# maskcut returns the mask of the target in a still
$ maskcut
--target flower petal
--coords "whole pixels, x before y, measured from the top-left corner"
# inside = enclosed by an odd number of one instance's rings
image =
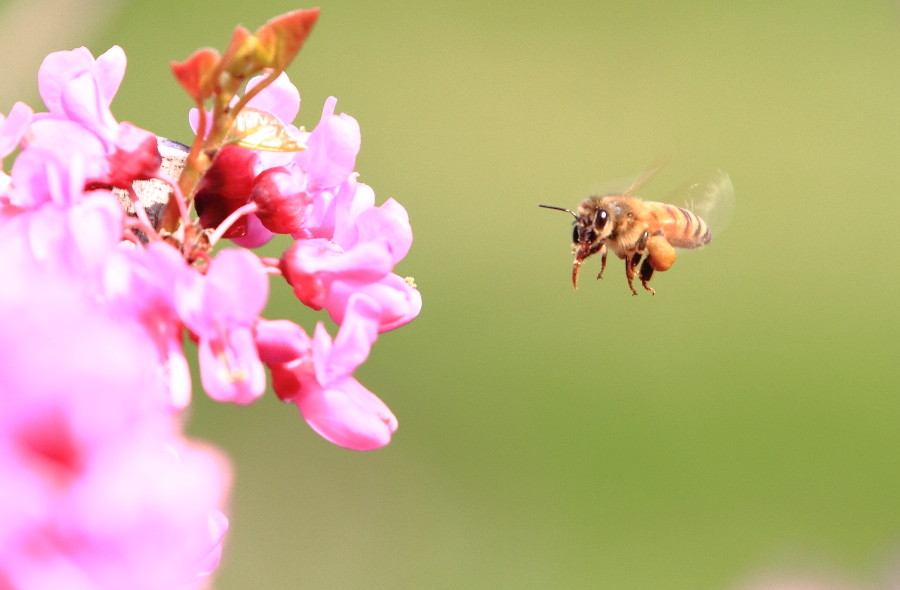
[[[354,378],[346,378],[326,388],[317,387],[316,384],[306,384],[303,393],[294,400],[310,427],[325,439],[337,445],[354,450],[373,450],[387,445],[398,426],[397,419],[386,405],[376,396],[365,388]]]

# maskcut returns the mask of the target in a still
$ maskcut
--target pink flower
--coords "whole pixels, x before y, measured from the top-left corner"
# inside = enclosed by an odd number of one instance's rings
[[[126,61],[122,48],[114,47],[96,59],[84,48],[50,54],[42,63],[37,81],[48,112],[36,113],[20,102],[0,122],[0,158],[17,153],[9,171],[0,174],[0,451],[0,588],[203,588],[218,562],[229,523],[223,511],[232,476],[227,461],[215,450],[184,438],[180,413],[191,401],[191,376],[182,342],[185,331],[196,342],[202,386],[213,399],[248,404],[265,392],[267,364],[277,396],[295,404],[312,429],[331,442],[351,449],[370,450],[389,443],[398,421],[383,402],[353,377],[380,333],[413,319],[422,305],[417,291],[392,271],[410,248],[412,235],[405,209],[391,199],[376,208],[374,190],[356,181],[355,165],[360,146],[359,124],[347,114],[335,114],[336,99],[328,98],[313,132],[294,127],[301,95],[283,73],[250,101],[249,120],[275,132],[275,147],[308,148],[299,152],[255,151],[219,141],[234,128],[232,112],[203,113],[211,131],[199,152],[195,149],[157,227],[136,203],[121,203],[143,188],[135,180],[164,179],[156,135],[115,118],[109,107],[124,77]],[[306,36],[317,11],[299,11],[269,22],[255,38],[239,29],[228,52],[202,51],[172,69],[193,98],[228,103],[248,70],[281,71]],[[295,322],[259,318],[268,298],[268,280],[282,271],[304,304],[325,309],[341,325],[334,340],[319,322],[312,338]],[[298,239],[280,263],[242,249],[213,250],[222,236],[248,248],[263,244],[277,232]],[[265,78],[249,80],[250,93]]]
[[[391,273],[394,265],[406,255],[413,240],[406,210],[391,198],[379,207],[369,207],[357,212],[352,207],[352,199],[345,199],[343,208],[348,212],[338,217],[332,240],[319,239],[297,240],[282,256],[281,267],[286,280],[291,284],[299,300],[315,309],[326,309],[336,322],[341,323],[351,296],[356,293],[366,294],[379,309],[379,331],[391,330],[410,321],[417,316],[421,308],[421,295],[403,279]],[[341,192],[345,194],[349,185],[345,185]]]
[[[222,457],[208,448],[186,444],[171,436],[164,438],[146,433],[120,437],[105,444],[87,445],[67,432],[65,422],[28,423],[12,433],[15,439],[0,452],[0,477],[10,483],[0,495],[0,504],[3,520],[0,542],[0,581],[17,588],[132,588],[152,590],[177,587],[199,588],[218,562],[228,521],[217,507],[223,505],[222,491],[228,487],[228,467]]]
[[[329,314],[334,321],[340,324],[344,321],[349,300],[355,296],[366,296],[378,310],[375,316],[379,332],[386,332],[407,324],[418,316],[422,307],[422,295],[410,280],[391,273],[372,283],[360,285],[349,282],[335,282],[329,295]]]
[[[88,176],[103,174],[105,167],[97,164],[96,153],[92,154],[90,148],[99,146],[92,136],[73,123],[54,123],[53,137],[44,143],[27,147],[21,152],[14,162],[11,175],[12,188],[9,194],[9,203],[19,208],[33,208],[50,201],[62,206],[67,206],[81,201],[85,193],[85,181]],[[80,149],[68,143],[78,138],[85,140]],[[46,123],[38,125],[32,125],[32,129],[47,129]],[[59,140],[52,139],[58,136]]]
[[[361,211],[374,207],[375,201],[374,191],[367,185],[357,182],[358,173],[353,173],[339,186],[332,189],[325,190],[315,193],[312,204],[307,214],[307,218],[302,231],[291,235],[299,239],[320,238],[333,239],[337,225],[351,225]]]
[[[182,347],[182,324],[177,312],[173,286],[192,273],[179,253],[167,244],[156,242],[140,249],[120,249],[109,258],[104,266],[103,289],[106,298],[123,313],[134,318],[142,324],[156,352],[154,358],[157,369],[157,379],[173,409],[183,409],[189,404],[191,395],[191,379],[189,366]]]
[[[195,205],[204,227],[215,228],[235,210],[250,202],[257,175],[265,171],[289,163],[293,156],[288,152],[261,152],[234,145],[227,145],[220,150],[211,168],[205,175],[197,194]],[[293,131],[299,141],[307,135],[289,124],[300,110],[300,94],[283,72],[275,81],[250,100],[248,106],[274,115]],[[276,232],[271,231],[260,222],[256,214],[249,214],[236,222],[224,235],[239,245],[250,248],[258,247],[268,242]],[[197,109],[190,109],[189,120],[193,130],[197,130],[200,114]],[[248,82],[248,91],[256,86],[263,78],[259,75]],[[271,212],[268,219],[273,223],[279,223]],[[203,113],[208,118],[210,113]]]
[[[393,199],[389,199],[378,207],[369,207],[360,211],[356,215],[344,217],[345,221],[336,226],[333,241],[348,250],[362,244],[380,244],[390,257],[394,265],[405,257],[412,243],[412,233],[407,212],[403,206]]]
[[[384,403],[352,377],[352,373],[367,357],[372,344],[377,336],[377,310],[367,299],[359,298],[351,303],[347,317],[333,343],[322,324],[317,325],[314,337],[310,339],[298,326],[283,322],[266,322],[260,325],[257,340],[262,358],[270,365],[275,392],[284,400],[296,403],[305,420],[320,436],[337,445],[356,450],[369,450],[382,447],[388,443],[397,427],[397,419]]]
[[[393,265],[389,252],[378,245],[363,244],[347,252],[329,240],[321,239],[299,240],[289,247],[282,257],[282,271],[300,301],[314,309],[329,308],[334,282],[365,284],[374,282],[389,273]]]
[[[84,282],[99,282],[99,278],[108,256],[118,244],[121,234],[122,210],[112,194],[99,190],[91,199],[63,208],[51,204],[23,212],[9,219],[0,228],[8,229],[10,238],[3,256],[18,256],[23,266],[20,272],[34,272],[28,265],[68,273]],[[8,277],[4,282],[8,288],[24,288]]]
[[[41,96],[51,115],[55,118],[77,122],[111,143],[117,135],[118,125],[109,108],[124,76],[126,61],[125,53],[119,46],[115,46],[95,60],[89,51],[83,47],[74,50],[51,53],[43,62],[38,73],[38,83]]]
[[[205,276],[194,273],[183,274],[176,286],[176,308],[185,325],[198,337],[201,377],[205,390],[213,399],[245,404],[256,400],[265,391],[265,374],[253,340],[253,328],[268,296],[268,280],[264,269],[258,258],[246,250],[227,249],[220,252],[212,262]]]
[[[158,378],[155,347],[143,322],[107,300],[113,272],[106,264],[115,258],[121,210],[109,208],[111,200],[96,197],[66,209],[50,204],[18,214],[0,225],[0,274],[6,278],[0,285],[0,358],[4,359],[0,380],[0,541],[0,585],[18,587],[89,588],[104,587],[159,588],[183,584],[197,586],[216,561],[226,524],[221,510],[230,477],[228,466],[216,452],[187,443],[179,436],[163,382]]]
[[[360,149],[360,130],[357,121],[347,114],[334,115],[334,110],[338,99],[330,96],[325,102],[320,122],[312,132],[307,141],[307,149],[296,154],[294,161],[309,175],[309,190],[320,190],[341,185],[354,170],[356,158]]]
[[[120,47],[115,46],[95,60],[86,48],[52,53],[42,63],[38,76],[40,93],[49,110],[49,114],[37,117],[50,120],[39,135],[37,127],[30,143],[65,152],[56,140],[64,140],[67,134],[53,123],[70,122],[81,127],[84,131],[94,135],[99,145],[87,139],[80,133],[78,138],[69,140],[77,153],[87,149],[86,159],[103,169],[86,168],[85,177],[93,181],[127,189],[132,181],[152,178],[157,175],[161,159],[157,150],[155,135],[126,123],[118,124],[109,107],[123,79],[126,62],[125,54]],[[102,154],[101,158],[93,157],[96,151]]]
[[[304,387],[301,394],[292,399],[297,405],[308,424],[321,436],[330,442],[349,449],[362,451],[378,449],[388,444],[397,428],[398,423],[396,418],[387,406],[381,400],[352,377],[347,377],[323,384],[306,375],[303,380]],[[323,336],[322,343],[326,342]]]
[[[247,216],[227,231],[225,236],[248,248],[266,243],[275,233],[312,236],[317,232],[307,226],[307,216],[315,210],[323,214],[338,188],[351,178],[360,146],[359,124],[347,114],[334,115],[336,99],[332,97],[326,100],[320,122],[311,133],[302,132],[289,124],[299,111],[300,95],[283,72],[275,81],[251,100],[248,106],[276,115],[297,136],[306,140],[306,149],[296,153],[258,152],[236,146],[228,146],[222,149],[199,189],[196,204],[204,227],[215,227],[233,211],[252,200],[259,205],[260,211]],[[200,114],[195,108],[190,115],[192,127],[196,129]],[[248,89],[259,83],[257,78],[248,82]],[[254,222],[259,216],[262,227]]]
[[[102,266],[111,249],[104,250],[100,243],[84,248],[80,243],[88,242],[91,233],[105,231],[103,223],[93,223],[85,216],[93,214],[81,207],[68,211],[44,206],[36,211],[23,213],[0,226],[0,273],[5,279],[0,287],[0,349],[5,369],[0,372],[0,403],[5,409],[0,415],[11,420],[46,400],[55,404],[69,404],[69,413],[77,415],[76,430],[86,438],[102,437],[111,428],[125,428],[149,415],[164,414],[165,400],[159,394],[154,365],[145,361],[153,356],[152,347],[139,322],[123,318],[106,304],[102,295]],[[101,425],[104,420],[110,420],[109,428]],[[84,255],[80,259],[73,255],[78,252]]]

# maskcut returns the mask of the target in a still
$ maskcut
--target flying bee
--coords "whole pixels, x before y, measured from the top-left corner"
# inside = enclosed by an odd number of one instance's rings
[[[601,254],[601,267],[597,279],[602,278],[606,266],[608,249],[625,261],[626,280],[633,295],[638,295],[632,283],[638,275],[644,288],[655,295],[655,290],[648,285],[655,271],[667,271],[676,260],[675,248],[692,249],[702,247],[712,240],[712,230],[701,215],[730,207],[733,196],[733,189],[729,176],[719,169],[707,181],[690,183],[685,190],[691,201],[691,209],[660,202],[644,201],[632,195],[633,191],[656,172],[658,167],[642,177],[623,193],[587,197],[575,211],[561,207],[546,205],[538,206],[567,212],[573,216],[573,252],[575,256],[572,274],[573,285],[577,290],[577,281],[580,268],[585,259],[597,253]]]

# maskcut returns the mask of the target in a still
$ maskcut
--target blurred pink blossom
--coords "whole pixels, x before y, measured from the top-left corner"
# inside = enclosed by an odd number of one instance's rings
[[[139,318],[125,313],[104,298],[104,261],[115,253],[116,242],[92,237],[103,225],[86,222],[76,207],[68,212],[46,206],[18,215],[0,227],[0,274],[8,278],[0,289],[0,359],[0,392],[0,489],[0,587],[102,587],[157,588],[195,582],[202,573],[210,571],[220,549],[226,521],[222,512],[231,471],[225,460],[214,451],[183,440],[154,363],[154,346]]]
[[[336,98],[326,100],[319,123],[310,133],[292,124],[300,108],[300,94],[283,73],[249,102],[251,107],[273,114],[305,150],[296,153],[255,151],[236,145],[217,146],[192,190],[172,190],[178,226],[153,227],[147,216],[125,216],[123,202],[134,198],[133,180],[166,179],[155,134],[115,119],[109,107],[125,75],[125,53],[116,46],[96,59],[84,48],[48,55],[38,73],[40,93],[49,111],[36,113],[20,102],[0,122],[0,156],[17,153],[8,172],[0,173],[0,360],[0,523],[0,587],[73,588],[202,588],[217,565],[228,524],[224,511],[231,480],[231,468],[218,451],[184,437],[181,413],[190,403],[192,386],[184,336],[196,342],[202,387],[215,400],[247,405],[265,393],[267,365],[276,395],[296,405],[313,430],[336,445],[366,451],[389,444],[398,422],[386,405],[352,376],[367,357],[380,332],[400,326],[418,315],[422,298],[411,283],[392,272],[411,248],[412,234],[406,210],[392,198],[376,207],[373,189],[356,181],[355,163],[360,147],[360,126],[350,115],[334,113]],[[288,280],[302,304],[327,311],[340,326],[333,340],[320,322],[311,337],[294,321],[261,318],[268,299],[270,276]],[[280,260],[261,257],[247,249],[265,243],[278,232],[293,240]],[[220,239],[232,239],[240,248],[212,249]]]

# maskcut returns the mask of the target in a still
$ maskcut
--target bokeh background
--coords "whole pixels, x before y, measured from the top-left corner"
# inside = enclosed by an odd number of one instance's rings
[[[224,448],[236,465],[231,534],[216,588],[501,588],[732,589],[787,572],[877,583],[892,572],[900,559],[900,278],[900,6],[886,0],[844,2],[582,1],[322,2],[320,22],[290,73],[304,99],[299,123],[313,127],[329,94],[362,124],[363,144],[357,168],[381,200],[394,196],[409,209],[415,235],[413,249],[397,272],[414,276],[425,301],[418,320],[381,338],[357,377],[391,406],[401,421],[393,443],[383,450],[362,454],[333,447],[313,434],[294,409],[270,396],[249,408],[212,404],[196,391],[191,432]],[[174,83],[167,66],[202,46],[224,47],[236,23],[254,29],[270,17],[301,6],[282,0],[195,2],[40,1],[0,2],[4,60],[0,112],[20,99],[36,104],[36,70],[46,52],[86,45],[97,54],[118,43],[128,53],[129,69],[113,109],[119,118],[186,142],[188,100]],[[630,296],[617,259],[603,281],[592,281],[589,264],[578,292],[571,289],[570,218],[535,206],[542,202],[572,207],[596,184],[638,173],[667,157],[669,163],[639,194],[658,200],[699,171],[719,166],[732,174],[737,209],[728,231],[653,280],[659,294]],[[301,309],[286,289],[278,289],[267,315],[295,319],[310,328],[321,316]]]

